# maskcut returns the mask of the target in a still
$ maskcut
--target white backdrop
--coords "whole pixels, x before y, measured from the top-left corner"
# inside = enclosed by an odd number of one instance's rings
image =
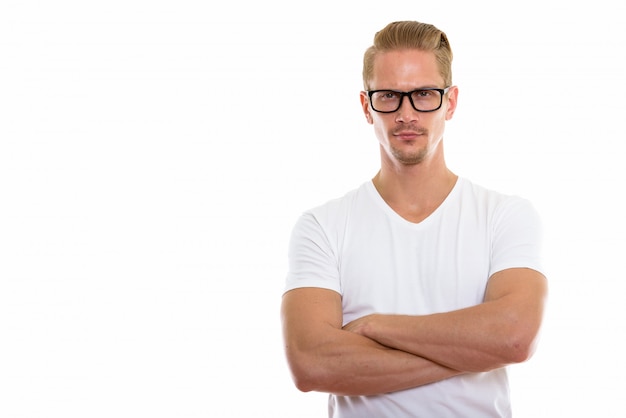
[[[625,413],[622,397],[625,304],[622,291],[625,223],[623,147],[626,9],[617,2],[535,1],[520,3],[487,2],[363,1],[347,6],[340,2],[232,2],[119,0],[106,2],[8,0],[0,3],[0,417],[325,417],[325,394],[300,393],[292,385],[281,348],[279,307],[286,265],[286,248],[291,226],[301,211],[342,194],[375,175],[378,163],[378,145],[359,108],[361,59],[375,32],[392,20],[414,19],[432,23],[447,32],[455,54],[454,81],[460,88],[459,107],[445,134],[448,163],[454,171],[483,185],[530,198],[542,213],[546,227],[546,254],[551,286],[550,303],[539,351],[528,363],[510,367],[516,417],[615,416]]]

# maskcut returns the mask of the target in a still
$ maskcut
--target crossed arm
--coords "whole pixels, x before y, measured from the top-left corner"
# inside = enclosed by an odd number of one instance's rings
[[[358,319],[342,327],[341,296],[334,291],[316,288],[303,288],[290,291],[284,295],[281,313],[286,355],[296,386],[303,391],[318,391],[344,395],[373,395],[411,388],[441,380],[464,373],[486,371],[528,359],[534,351],[542,319],[547,289],[545,277],[532,269],[508,269],[495,274],[489,279],[484,302],[476,306],[450,312],[420,316],[372,314]]]

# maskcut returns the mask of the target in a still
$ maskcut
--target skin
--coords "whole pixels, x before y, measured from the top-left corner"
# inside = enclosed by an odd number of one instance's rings
[[[334,291],[316,288],[303,288],[290,291],[284,295],[281,312],[286,355],[296,386],[303,391],[313,390],[341,395],[375,395],[420,386],[464,373],[486,371],[527,360],[534,352],[542,320],[547,290],[546,278],[535,270],[519,268],[501,271],[493,275],[488,282],[484,302],[476,306],[450,312],[419,316],[375,314],[365,316],[343,326],[341,296]],[[360,98],[366,120],[372,125],[380,146],[381,168],[373,179],[375,187],[390,207],[410,222],[420,222],[431,214],[443,201],[453,188],[458,177],[446,167],[443,149],[443,137],[445,122],[451,119],[456,109],[458,90],[454,85],[445,97],[441,109],[426,114],[414,111],[406,97],[398,111],[387,114],[371,111],[366,93],[362,91]],[[400,50],[380,54],[376,59],[371,88],[406,91],[427,87],[444,88],[433,53],[416,50]]]
[[[373,180],[378,191],[386,202],[403,217],[412,222],[420,222],[437,208],[453,188],[458,177],[446,167],[443,149],[443,136],[446,121],[452,119],[457,105],[458,88],[453,85],[444,99],[442,106],[438,111],[425,113],[415,111],[406,98],[397,112],[386,114],[371,111],[366,93],[361,91],[360,100],[368,123],[372,124],[380,145],[381,169]],[[403,91],[430,87],[445,88],[433,53],[416,50],[400,50],[379,54],[374,65],[374,77],[370,82],[371,89],[389,89]]]

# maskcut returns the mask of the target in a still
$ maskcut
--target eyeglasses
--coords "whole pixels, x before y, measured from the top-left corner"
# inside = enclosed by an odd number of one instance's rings
[[[367,91],[372,109],[377,112],[384,113],[392,113],[398,110],[401,106],[404,97],[408,96],[410,103],[415,110],[421,112],[432,112],[437,110],[441,107],[443,99],[443,95],[447,93],[450,87],[444,89],[432,88],[417,89],[412,91],[406,92],[391,90],[375,90]]]

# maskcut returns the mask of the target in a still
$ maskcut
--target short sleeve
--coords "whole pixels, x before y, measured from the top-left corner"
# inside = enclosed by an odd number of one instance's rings
[[[336,249],[332,248],[327,235],[315,216],[308,211],[300,217],[293,228],[288,248],[288,269],[285,292],[296,288],[311,287],[326,288],[340,293],[340,280]]]
[[[540,216],[533,206],[528,200],[516,197],[512,197],[500,203],[494,214],[492,231],[493,235],[491,253],[491,262],[489,276],[501,270],[512,268],[529,268],[544,273],[542,258],[542,248],[543,230]]]

